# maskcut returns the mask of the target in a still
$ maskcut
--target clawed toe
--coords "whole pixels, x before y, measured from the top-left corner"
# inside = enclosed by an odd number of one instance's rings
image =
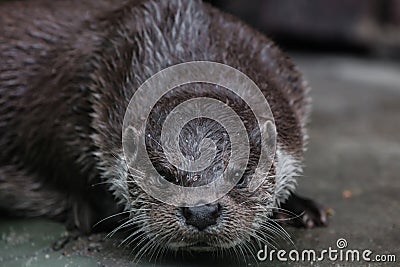
[[[286,202],[281,205],[281,210],[274,213],[274,218],[283,224],[289,225],[297,227],[311,228],[324,226],[328,226],[328,215],[325,209],[320,205],[314,201],[310,199],[305,198],[292,194],[290,198]]]

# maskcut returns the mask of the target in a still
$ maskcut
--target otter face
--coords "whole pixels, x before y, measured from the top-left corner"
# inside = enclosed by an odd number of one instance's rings
[[[250,192],[247,187],[249,180],[254,174],[254,169],[257,164],[260,150],[259,129],[252,121],[246,111],[242,109],[242,115],[247,124],[250,147],[250,156],[246,170],[234,188],[227,194],[215,202],[206,204],[202,203],[193,207],[175,207],[157,200],[148,195],[138,186],[134,182],[134,178],[129,178],[131,206],[131,222],[139,226],[140,231],[145,232],[138,239],[144,238],[159,246],[175,250],[181,249],[188,250],[213,250],[226,249],[241,246],[246,249],[254,248],[254,241],[261,242],[267,244],[272,233],[279,231],[278,226],[270,217],[276,205],[275,190],[274,167],[263,179],[262,185],[254,192]],[[201,155],[200,147],[203,140],[208,139],[214,143],[217,152],[210,166],[198,172],[189,172],[180,170],[171,164],[166,157],[159,141],[161,130],[159,121],[163,121],[168,112],[166,106],[162,104],[162,109],[155,108],[149,119],[149,126],[145,134],[147,150],[154,167],[161,176],[160,186],[166,181],[186,187],[195,187],[207,184],[213,181],[226,170],[231,152],[230,138],[223,126],[217,122],[207,118],[199,118],[189,121],[180,132],[179,141],[180,150],[185,157],[196,159]],[[232,176],[236,175],[235,169],[226,172]]]
[[[193,207],[176,207],[150,199],[143,198],[137,202],[138,205],[132,215],[132,222],[138,220],[139,228],[146,234],[144,238],[154,241],[153,244],[175,250],[179,249],[200,250],[205,251],[231,248],[240,245],[249,248],[256,242],[268,243],[267,237],[276,231],[276,224],[268,218],[270,217],[273,203],[269,203],[271,196],[261,189],[252,196],[247,195],[242,189],[236,188],[216,203]]]
[[[209,250],[221,248],[228,248],[249,241],[253,237],[263,241],[265,237],[260,231],[265,226],[275,201],[272,196],[273,185],[273,179],[266,177],[263,186],[251,195],[248,191],[246,185],[251,175],[251,165],[233,190],[216,202],[192,207],[175,207],[149,199],[145,200],[148,204],[143,203],[148,211],[146,215],[148,225],[142,225],[147,231],[149,237],[157,238],[158,242],[169,248],[174,249]],[[215,158],[210,166],[203,170],[195,173],[184,172],[173,167],[162,155],[159,147],[150,136],[148,142],[154,165],[163,178],[171,182],[184,186],[197,187],[212,182],[225,170],[231,149],[228,135],[222,126],[216,122],[205,118],[191,120],[180,132],[180,147],[184,156],[195,158],[199,156],[199,144],[206,138],[211,139],[216,145],[217,152]],[[235,172],[228,172],[228,175],[235,175]],[[256,154],[251,160],[256,161]]]
[[[175,207],[156,200],[149,196],[138,187],[131,189],[132,195],[135,199],[131,209],[131,223],[137,223],[141,230],[149,240],[154,240],[157,245],[173,249],[210,250],[224,249],[247,243],[249,247],[255,241],[268,243],[267,237],[276,231],[277,225],[269,217],[272,213],[275,203],[273,196],[274,185],[272,177],[266,177],[265,183],[254,193],[250,193],[245,189],[246,178],[242,179],[236,187],[216,202],[192,207]]]

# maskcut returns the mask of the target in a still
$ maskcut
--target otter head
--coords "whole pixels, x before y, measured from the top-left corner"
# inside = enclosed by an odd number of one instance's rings
[[[93,126],[98,133],[93,135],[98,151],[98,166],[102,172],[102,176],[111,184],[111,189],[130,215],[130,220],[120,225],[117,229],[138,228],[126,239],[126,243],[144,245],[142,252],[160,247],[174,249],[215,250],[239,247],[244,250],[251,248],[254,240],[266,244],[272,232],[282,236],[281,228],[269,217],[280,201],[286,198],[295,185],[295,176],[302,170],[299,164],[302,148],[304,134],[299,120],[305,113],[301,107],[305,103],[300,76],[282,53],[264,36],[238,21],[196,1],[151,1],[134,10],[134,22],[117,31],[114,24],[111,32],[117,34],[118,42],[106,42],[112,49],[115,43],[122,42],[114,53],[103,53],[108,59],[95,77],[113,77],[99,80],[96,88],[103,88],[101,95],[94,98]],[[157,72],[170,65],[195,60],[210,60],[224,63],[241,70],[261,88],[271,107],[277,127],[277,149],[272,167],[263,173],[255,172],[256,165],[267,164],[259,161],[262,150],[260,134],[262,130],[251,110],[241,98],[228,90],[207,84],[187,85],[176,88],[165,95],[156,103],[147,119],[145,130],[125,133],[121,126],[128,103],[135,89]],[[242,176],[236,177],[237,170],[244,166],[228,165],[234,155],[231,137],[220,123],[205,117],[199,117],[187,122],[179,133],[179,152],[187,159],[195,160],[205,154],[200,149],[206,140],[213,142],[216,152],[212,156],[208,167],[195,171],[182,170],[169,160],[176,155],[164,149],[161,142],[162,130],[168,115],[177,105],[194,97],[208,97],[219,100],[232,108],[245,126],[250,148],[248,163]],[[237,184],[227,193],[211,202],[199,200],[197,205],[170,205],[148,194],[138,183],[138,179],[158,179],[161,190],[165,182],[191,188],[210,184],[218,178],[224,172],[226,179],[237,178]],[[121,144],[121,134],[131,134],[135,138],[145,138],[146,151],[157,174],[148,174],[142,171],[128,170]],[[249,182],[258,177],[263,182],[254,190],[249,190]],[[132,161],[139,162],[142,155],[135,152],[134,146]],[[150,95],[155,93],[150,89],[146,92]]]
[[[209,184],[219,178],[235,180],[236,184],[231,190],[221,197],[211,202],[206,199],[199,199],[195,205],[170,205],[154,198],[146,193],[137,183],[138,175],[142,179],[149,179],[146,173],[134,170],[129,172],[127,180],[128,192],[127,209],[131,212],[130,220],[127,226],[137,225],[144,234],[131,236],[130,240],[146,239],[154,245],[172,249],[207,250],[226,249],[241,245],[245,248],[250,248],[254,241],[268,243],[270,234],[279,231],[278,226],[270,217],[277,204],[275,195],[276,185],[274,166],[263,173],[256,174],[255,170],[258,164],[268,164],[260,161],[260,153],[262,149],[267,149],[261,146],[261,129],[252,111],[240,97],[228,90],[217,86],[206,84],[197,84],[181,86],[164,95],[153,108],[147,120],[145,133],[139,133],[145,136],[146,152],[159,177],[150,177],[157,182],[161,191],[167,182],[184,187],[197,187]],[[166,123],[167,118],[175,107],[191,98],[205,98],[216,99],[233,109],[245,126],[250,151],[245,168],[240,171],[243,166],[235,163],[229,164],[232,159],[232,137],[221,123],[212,119],[200,116],[186,122],[180,130],[178,139],[180,153],[186,158],[194,160],[199,158],[208,151],[201,150],[205,141],[213,144],[214,153],[207,156],[210,160],[207,167],[194,171],[180,169],[169,160],[175,155],[168,155],[168,150],[163,147],[162,136],[163,127],[173,127]],[[249,189],[249,183],[256,175],[261,175],[262,184],[254,191]],[[143,155],[137,155],[133,161],[138,161]]]

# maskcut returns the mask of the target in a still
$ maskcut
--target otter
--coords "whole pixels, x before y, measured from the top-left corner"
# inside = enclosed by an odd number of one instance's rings
[[[229,248],[246,244],[252,237],[267,242],[266,236],[277,231],[276,221],[281,219],[293,225],[309,227],[327,225],[326,214],[318,203],[294,194],[296,179],[302,172],[303,153],[308,139],[306,128],[310,107],[307,84],[293,63],[271,40],[237,19],[197,0],[133,0],[119,1],[103,0],[65,1],[34,0],[3,2],[0,8],[0,208],[9,214],[27,217],[42,216],[65,222],[69,229],[78,229],[81,233],[137,227],[141,237],[162,247],[173,249],[211,250]],[[230,104],[245,123],[251,146],[250,164],[233,190],[216,202],[192,207],[175,207],[154,199],[141,189],[127,170],[122,149],[122,128],[125,111],[136,89],[151,76],[166,67],[185,62],[202,60],[224,63],[243,72],[257,84],[268,101],[275,119],[277,135],[277,150],[271,169],[260,187],[250,194],[243,191],[252,172],[252,162],[256,162],[259,144],[259,130],[249,109],[236,95],[222,88],[205,84],[186,85],[176,88],[162,98],[150,114],[146,137],[146,145],[155,168],[166,180],[190,186],[206,185],[224,166],[230,147],[223,127],[211,119],[201,118],[189,122],[181,132],[183,152],[187,156],[193,156],[196,144],[206,137],[213,139],[221,152],[213,162],[213,168],[204,170],[195,180],[170,166],[159,146],[160,124],[174,106],[193,97],[211,97]]]

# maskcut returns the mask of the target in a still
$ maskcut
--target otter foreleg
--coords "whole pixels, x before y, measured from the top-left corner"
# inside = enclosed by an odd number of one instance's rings
[[[67,206],[67,199],[63,194],[44,185],[36,175],[13,165],[4,165],[0,167],[0,209],[12,215],[28,217],[44,216],[52,218],[57,218],[61,219],[65,214]]]
[[[307,198],[301,197],[295,194],[291,194],[291,195],[285,202],[281,204],[280,210],[274,213],[274,218],[283,224],[299,227],[311,228],[321,226],[326,226],[328,223],[327,218],[327,214],[325,210],[321,205],[316,202],[312,200]]]

